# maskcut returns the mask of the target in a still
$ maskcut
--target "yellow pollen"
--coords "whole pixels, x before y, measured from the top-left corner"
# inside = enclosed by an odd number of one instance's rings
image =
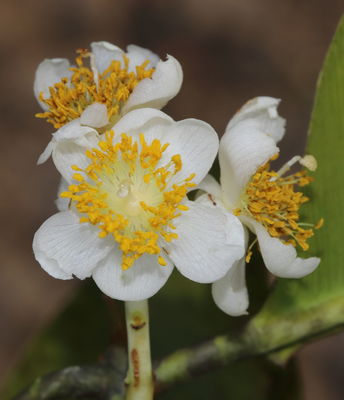
[[[53,86],[49,88],[50,96],[46,99],[41,92],[39,97],[42,102],[48,106],[48,110],[42,113],[37,113],[36,117],[45,119],[57,129],[76,118],[80,117],[83,111],[90,105],[96,102],[105,104],[107,108],[109,121],[114,122],[116,117],[119,115],[122,107],[138,83],[143,79],[151,77],[154,71],[154,68],[147,69],[148,60],[136,67],[136,71],[128,71],[129,61],[127,56],[123,55],[123,64],[119,61],[112,61],[106,70],[99,74],[92,65],[89,67],[84,65],[83,59],[93,57],[93,54],[85,50],[78,50],[79,55],[76,59],[76,67],[70,68],[72,75],[70,79],[64,78]]]
[[[84,169],[73,166],[76,171],[73,178],[78,182],[70,186],[66,192],[61,193],[61,197],[70,198],[75,208],[81,216],[80,223],[89,223],[100,228],[99,237],[104,238],[110,235],[118,244],[119,248],[122,252],[122,269],[125,270],[131,267],[138,258],[145,254],[159,255],[161,251],[158,241],[162,238],[169,242],[178,237],[174,230],[173,220],[189,209],[183,203],[189,188],[195,186],[191,181],[193,174],[177,184],[172,179],[182,168],[182,161],[180,155],[175,155],[163,166],[161,161],[168,144],[162,144],[157,138],[148,144],[141,133],[138,141],[124,133],[117,143],[113,143],[114,134],[111,130],[105,134],[105,139],[98,144],[99,148],[88,151],[86,153],[91,163]],[[162,266],[168,265],[163,257],[158,256],[157,261]]]
[[[233,211],[237,215],[244,213],[252,217],[266,228],[271,236],[279,238],[288,244],[296,245],[297,243],[304,251],[309,248],[307,241],[313,234],[313,229],[317,229],[323,222],[322,218],[317,225],[299,222],[299,209],[301,205],[309,200],[303,193],[294,191],[295,185],[300,186],[306,186],[314,179],[307,175],[307,171],[302,171],[283,177],[276,172],[270,170],[270,161],[264,165],[260,167],[249,183],[242,198],[242,207]],[[251,255],[249,251],[247,257],[249,260]]]

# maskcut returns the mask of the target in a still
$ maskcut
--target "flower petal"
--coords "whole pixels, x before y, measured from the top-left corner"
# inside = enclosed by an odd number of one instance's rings
[[[156,66],[156,68],[151,78],[144,79],[138,83],[133,92],[132,92],[122,110],[122,115],[133,109],[139,107],[163,108],[167,102],[175,96],[180,90],[183,79],[183,74],[181,66],[175,58],[171,56],[167,56],[167,60],[165,61],[160,60]]]
[[[97,102],[90,105],[85,109],[81,115],[80,120],[80,124],[83,125],[89,126],[95,128],[100,128],[108,124],[109,123],[107,109],[105,104],[97,103]]]
[[[129,71],[135,71],[136,66],[140,66],[141,65],[147,60],[151,61],[150,62],[147,66],[147,68],[151,68],[156,66],[160,59],[157,55],[148,49],[135,45],[132,44],[127,46],[127,56],[129,60]]]
[[[248,314],[247,310],[249,303],[248,293],[246,285],[245,272],[245,258],[242,258],[233,265],[233,266],[224,277],[216,282],[212,286],[212,295],[217,306],[226,313],[232,316],[238,316]]]
[[[197,188],[204,191],[212,196],[216,198],[221,198],[222,196],[222,192],[220,184],[217,181],[212,175],[209,174],[199,183]]]
[[[300,278],[309,274],[314,271],[320,262],[320,259],[316,257],[312,257],[304,259],[298,257],[295,248],[291,245],[283,244],[279,239],[271,237],[265,228],[259,223],[250,217],[242,216],[239,218],[247,227],[257,235],[260,249],[265,265],[270,272],[278,277],[287,278]]]
[[[231,267],[233,263],[243,256],[245,251],[244,244],[244,231],[241,223],[237,218],[219,207],[212,207],[189,201],[185,203],[190,209],[182,213],[182,215],[174,220],[174,224],[176,228],[175,232],[178,234],[178,238],[164,245],[167,252],[180,272],[188,278],[196,282],[205,283],[213,282],[223,277]]]
[[[101,73],[108,68],[112,61],[121,61],[123,64],[123,57],[124,53],[122,49],[108,42],[104,41],[98,42],[92,42],[90,46],[95,58],[95,64],[97,69],[99,73]]]
[[[85,168],[89,163],[89,161],[85,154],[86,150],[97,146],[99,139],[97,131],[90,127],[80,125],[80,120],[77,119],[61,127],[53,136],[54,146],[52,152],[52,158],[57,169],[66,181],[70,183],[72,182],[72,178],[75,172],[71,167],[75,165],[81,168]]]
[[[145,137],[148,142],[158,138],[162,143],[170,143],[158,165],[166,165],[174,155],[180,155],[182,162],[182,169],[175,176],[170,179],[169,184],[171,185],[187,178],[192,174],[195,174],[195,178],[192,181],[197,184],[204,178],[209,171],[214,161],[217,154],[219,143],[218,136],[212,127],[208,124],[200,120],[194,119],[185,119],[171,124],[163,130],[158,131],[154,128],[145,130]]]
[[[42,91],[45,98],[50,97],[49,87],[53,86],[54,84],[59,82],[63,78],[70,78],[73,73],[69,70],[70,64],[67,59],[57,58],[52,59],[47,59],[40,63],[36,71],[34,83],[34,93],[40,105],[44,110],[48,109],[47,105],[39,100],[39,95]]]
[[[135,261],[134,265],[127,270],[122,270],[121,265],[121,260],[122,256],[119,250],[115,248],[96,269],[93,273],[93,278],[100,289],[107,295],[112,298],[127,301],[137,301],[149,298],[155,294],[166,282],[173,270],[173,266],[170,261],[166,258],[168,264],[162,267],[158,264],[156,256],[148,255],[144,255]]]
[[[277,142],[283,138],[285,131],[285,119],[279,116],[277,110],[280,100],[272,97],[261,96],[252,99],[245,103],[229,122],[227,126],[226,131],[233,128],[238,122],[250,119],[254,119],[258,123],[261,130],[266,134],[272,137]]]
[[[170,160],[172,156],[180,154],[182,162],[182,170],[171,179],[170,184],[181,181],[195,172],[196,176],[193,182],[198,183],[203,179],[209,170],[217,154],[219,142],[217,134],[210,125],[202,121],[194,119],[188,119],[176,122],[159,110],[145,108],[131,111],[122,118],[118,123],[113,126],[113,129],[117,138],[124,132],[133,136],[135,140],[139,140],[139,134],[143,132],[147,143],[151,143],[155,139],[160,140],[162,144],[169,143],[157,167],[166,165]]]
[[[55,141],[52,139],[48,144],[44,150],[40,155],[37,161],[37,165],[40,165],[44,163],[48,160],[52,153],[54,148],[55,148]]]
[[[248,119],[237,123],[234,127],[226,131],[220,142],[219,158],[221,173],[221,184],[224,195],[224,200],[228,203],[228,207],[235,207],[239,197],[245,187],[252,176],[260,166],[264,164],[273,156],[279,152],[279,150],[273,138],[262,131],[259,123],[253,119]]]
[[[36,259],[44,270],[53,276],[62,279],[70,279],[74,275],[81,279],[89,277],[94,269],[100,261],[104,259],[114,245],[113,241],[107,238],[101,240],[98,236],[99,230],[95,227],[89,224],[83,223],[79,223],[79,217],[74,213],[70,211],[66,211],[55,214],[43,223],[36,233],[33,240],[33,249]],[[64,272],[64,278],[59,272],[60,270]]]
[[[123,133],[126,133],[135,136],[137,141],[140,133],[145,133],[149,129],[153,130],[155,128],[156,135],[160,135],[158,139],[160,138],[161,134],[161,130],[164,130],[166,126],[173,122],[173,119],[166,114],[159,110],[152,108],[144,108],[140,109],[137,109],[130,112],[123,116],[112,128],[115,134],[115,138]],[[154,135],[152,132],[152,138]]]

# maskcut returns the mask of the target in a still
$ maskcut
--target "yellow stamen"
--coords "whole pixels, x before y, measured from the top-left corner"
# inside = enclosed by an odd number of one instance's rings
[[[191,175],[178,184],[172,184],[171,179],[183,168],[180,155],[174,155],[165,166],[157,166],[169,144],[162,144],[157,138],[148,145],[143,134],[140,135],[139,143],[126,134],[122,134],[119,142],[113,144],[114,133],[110,131],[105,134],[105,139],[99,143],[99,148],[85,152],[91,163],[84,170],[74,166],[78,173],[73,174],[77,184],[69,186],[68,191],[61,193],[61,197],[66,197],[71,199],[77,211],[82,215],[80,222],[95,225],[100,229],[99,237],[103,238],[109,235],[117,242],[122,254],[122,270],[130,268],[137,259],[145,254],[161,254],[161,249],[157,241],[162,237],[167,241],[175,240],[179,235],[170,231],[175,229],[172,221],[189,208],[182,203],[186,196],[188,189],[193,186]],[[163,257],[159,256],[158,263],[163,266],[167,264]]]
[[[320,218],[320,219],[314,227],[314,229],[319,229],[323,226],[324,222],[324,218]]]
[[[123,59],[123,64],[119,61],[112,61],[108,68],[103,72],[99,74],[93,65],[89,67],[84,65],[84,58],[91,58],[91,65],[93,54],[85,50],[78,50],[79,55],[76,59],[76,63],[77,67],[69,68],[73,73],[70,79],[64,78],[53,86],[49,88],[50,96],[46,99],[41,92],[39,96],[40,100],[48,106],[48,111],[36,114],[36,117],[45,119],[57,129],[61,127],[65,124],[79,117],[88,106],[96,102],[105,104],[107,108],[109,121],[114,122],[124,104],[138,83],[143,79],[151,77],[154,71],[154,68],[147,69],[148,60],[136,67],[136,72],[128,72],[129,60],[124,54]]]
[[[313,234],[313,229],[322,226],[322,219],[317,225],[302,223],[299,222],[299,209],[301,205],[309,200],[303,193],[294,191],[295,185],[302,186],[308,185],[313,179],[307,175],[307,171],[303,171],[283,177],[279,173],[270,170],[270,161],[258,169],[250,181],[242,198],[242,207],[234,211],[237,216],[241,213],[245,213],[251,216],[265,227],[271,236],[279,238],[288,244],[296,245],[297,243],[304,251],[309,248],[307,241]],[[250,252],[248,252],[246,259],[251,257]],[[305,230],[303,226],[311,227]]]
[[[245,262],[248,263],[250,262],[253,252],[251,250],[249,251],[248,251],[245,258]]]

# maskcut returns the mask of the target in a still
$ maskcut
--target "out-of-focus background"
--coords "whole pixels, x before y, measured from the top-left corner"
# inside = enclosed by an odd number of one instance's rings
[[[181,63],[184,71],[184,83],[180,94],[165,109],[175,120],[191,117],[206,120],[221,135],[231,115],[247,100],[258,95],[266,95],[282,98],[280,113],[287,118],[287,135],[282,144],[282,161],[303,152],[317,76],[337,23],[344,10],[343,1],[251,0],[244,1],[228,0],[96,0],[26,0],[2,0],[0,8],[0,88],[1,137],[0,158],[1,195],[0,286],[0,385],[32,337],[60,311],[78,283],[59,281],[49,277],[34,260],[31,248],[33,234],[43,221],[55,212],[54,201],[59,178],[51,162],[37,168],[36,160],[48,142],[53,131],[50,125],[33,117],[39,108],[33,96],[32,87],[35,70],[41,59],[56,57],[74,58],[76,48],[86,48],[91,41],[106,40],[124,48],[128,44],[133,43],[149,48],[164,58],[166,53],[174,55]],[[334,400],[344,398],[344,388],[339,385],[344,376],[344,335],[340,334],[305,347],[298,355],[307,400]]]

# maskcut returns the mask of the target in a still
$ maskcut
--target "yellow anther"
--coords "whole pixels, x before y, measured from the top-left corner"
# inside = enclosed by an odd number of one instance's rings
[[[249,263],[251,259],[252,255],[252,251],[251,250],[247,252],[245,259],[246,263]]]
[[[320,219],[314,227],[314,229],[319,229],[323,226],[324,222],[324,218],[320,218]]]
[[[77,67],[70,68],[72,75],[70,79],[64,78],[53,86],[49,88],[50,96],[45,99],[43,93],[39,95],[40,100],[48,106],[48,111],[36,114],[36,117],[45,119],[57,129],[74,119],[78,118],[87,107],[96,102],[105,104],[107,108],[109,120],[119,114],[121,108],[135,88],[138,83],[143,79],[151,77],[155,68],[146,69],[149,62],[145,61],[137,68],[135,73],[128,70],[129,62],[128,58],[124,55],[124,67],[123,68],[120,61],[112,61],[108,68],[100,75],[92,63],[93,54],[86,50],[78,51],[79,56],[75,59]],[[91,63],[90,67],[84,65],[84,58],[91,58]]]
[[[79,181],[79,182],[83,182],[84,181],[84,177],[79,173],[75,173],[73,176],[73,179]]]
[[[167,264],[166,260],[162,257],[160,255],[158,258],[158,263],[162,266],[166,266]]]

